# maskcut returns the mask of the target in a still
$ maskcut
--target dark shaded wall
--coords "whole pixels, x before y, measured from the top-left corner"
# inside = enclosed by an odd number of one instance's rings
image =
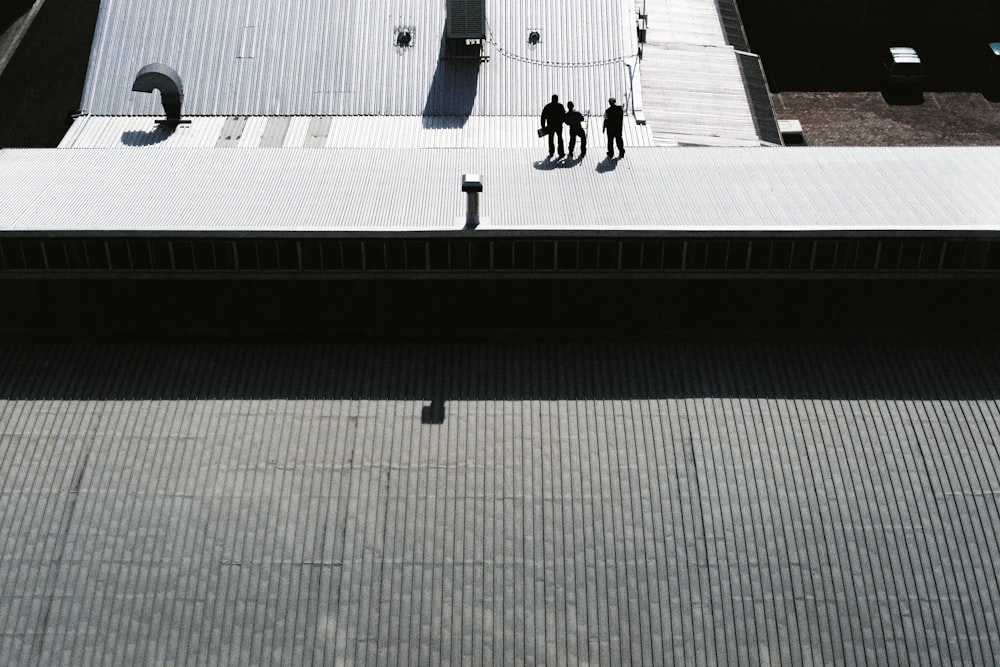
[[[546,339],[733,335],[794,336],[888,335],[894,338],[965,334],[993,336],[1000,327],[1000,281],[945,278],[913,279],[822,279],[787,277],[770,279],[609,279],[423,279],[293,280],[114,279],[0,280],[0,335],[8,337],[37,336],[312,336],[325,338]]]

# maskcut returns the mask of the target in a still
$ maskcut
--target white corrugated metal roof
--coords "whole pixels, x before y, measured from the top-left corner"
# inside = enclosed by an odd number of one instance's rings
[[[103,0],[94,42],[82,106],[87,113],[113,115],[154,115],[161,112],[153,96],[130,91],[134,75],[148,62],[165,62],[179,71],[185,86],[184,113],[199,115],[536,115],[552,93],[576,100],[580,109],[600,110],[609,95],[626,98],[630,73],[627,65],[636,54],[634,19],[629,0],[575,0],[571,10],[564,2],[486,2],[489,43],[483,48],[490,61],[479,66],[439,59],[446,19],[445,2],[402,3],[397,0],[269,2],[265,0],[159,0],[153,3],[130,0]],[[396,30],[406,28],[414,36],[411,47],[396,47]],[[537,29],[542,37],[537,45],[528,44],[528,31]]]
[[[714,232],[903,230],[1000,231],[1000,152],[992,148],[836,149],[689,149],[629,148],[625,160],[604,161],[597,146],[584,161],[549,163],[543,149],[303,150],[20,150],[0,150],[0,180],[5,183],[5,205],[0,213],[0,231],[106,230],[167,231],[366,231],[456,230],[461,227],[465,201],[460,189],[462,173],[480,173],[484,180],[481,231],[693,231]]]
[[[60,148],[210,148],[214,147],[267,148],[431,148],[538,148],[546,140],[537,138],[538,119],[533,116],[506,117],[474,116],[459,125],[452,116],[333,116],[290,117],[284,116],[192,117],[190,124],[180,125],[172,132],[157,128],[154,118],[146,116],[84,116],[77,119],[60,144]],[[653,142],[648,125],[625,123],[623,137],[628,146],[652,146]],[[600,111],[591,110],[589,129],[591,141],[602,142]],[[564,139],[568,142],[568,130],[564,128]]]

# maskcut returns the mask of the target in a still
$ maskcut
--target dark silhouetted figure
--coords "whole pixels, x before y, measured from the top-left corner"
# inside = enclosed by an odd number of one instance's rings
[[[555,152],[554,137],[558,137],[558,149],[560,158],[565,155],[564,141],[562,134],[562,128],[566,113],[565,109],[562,104],[558,102],[558,95],[553,95],[551,102],[544,107],[541,116],[541,125],[543,129],[547,130],[548,138],[549,156],[551,157]]]
[[[579,137],[581,146],[580,157],[585,157],[587,148],[587,138],[586,133],[583,127],[584,117],[581,113],[575,110],[574,103],[571,101],[567,103],[568,110],[564,119],[569,128],[569,155],[572,159],[575,148],[577,138]]]
[[[613,149],[614,143],[617,143],[620,158],[624,157],[624,149],[622,136],[624,115],[622,107],[616,105],[616,101],[613,97],[609,99],[609,106],[604,115],[603,131],[607,132],[607,158],[613,157]]]

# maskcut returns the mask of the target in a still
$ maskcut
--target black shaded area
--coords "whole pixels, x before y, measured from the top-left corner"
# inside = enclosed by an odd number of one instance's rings
[[[471,115],[477,94],[481,63],[479,58],[465,58],[457,59],[448,57],[448,47],[446,38],[442,35],[438,61],[432,80],[422,114],[424,128],[463,128]],[[439,117],[432,122],[429,117]]]
[[[995,343],[940,344],[923,342],[695,341],[624,342],[463,342],[411,343],[359,342],[112,342],[8,343],[0,346],[0,398],[7,400],[201,400],[220,399],[409,400],[425,402],[420,419],[425,424],[443,424],[447,400],[598,400],[709,397],[783,399],[995,400],[999,397],[1000,347]]]
[[[980,91],[983,86],[984,47],[987,42],[1000,40],[1000,4],[990,0],[850,0],[841,3],[823,0],[740,0],[739,9],[751,49],[761,55],[772,91],[880,91],[879,63],[887,46],[913,46],[920,53],[930,75],[924,88],[929,91]]]
[[[346,339],[431,340],[555,340],[727,336],[778,337],[883,336],[901,338],[963,335],[993,337],[1000,328],[1000,280],[944,277],[917,279],[812,279],[794,276],[751,279],[699,278],[620,278],[612,277],[549,278],[303,279],[9,279],[0,281],[0,332],[9,338],[32,337],[309,337]],[[601,263],[600,246],[581,247],[578,261]],[[512,256],[493,259],[519,265],[530,246],[514,246]],[[705,261],[712,261],[712,246],[704,246]]]
[[[750,107],[758,137],[762,140],[777,145],[781,144],[781,135],[778,125],[767,82],[760,59],[753,55],[739,53],[737,57],[746,89]]]
[[[887,86],[882,89],[881,93],[884,100],[887,104],[898,106],[914,106],[923,104],[925,100],[923,90],[913,87]]]
[[[33,4],[33,0],[4,0],[3,4],[0,4],[0,32],[6,29],[31,8]]]
[[[71,115],[80,108],[99,6],[99,0],[46,0],[0,79],[0,147],[56,147],[68,128]],[[132,82],[122,82],[127,87]]]

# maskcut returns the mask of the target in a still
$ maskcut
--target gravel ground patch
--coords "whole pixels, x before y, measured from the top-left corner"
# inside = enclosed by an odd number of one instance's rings
[[[899,146],[1000,145],[1000,103],[990,101],[979,92],[925,92],[917,104],[889,104],[879,91],[864,92],[782,92],[771,95],[775,110],[779,119],[798,119],[802,125],[807,144],[813,146]]]

